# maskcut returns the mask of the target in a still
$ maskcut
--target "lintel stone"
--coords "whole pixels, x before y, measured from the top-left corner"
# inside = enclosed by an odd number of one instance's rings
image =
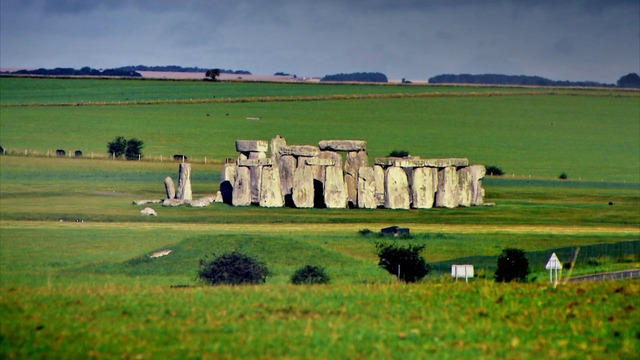
[[[366,141],[362,140],[321,140],[319,143],[319,148],[322,150],[345,151],[355,151],[366,150]]]
[[[245,153],[248,152],[266,152],[268,149],[268,142],[263,140],[236,140],[236,151]]]
[[[316,146],[308,145],[289,145],[280,147],[279,151],[280,155],[290,155],[297,156],[314,157],[320,155],[320,150]]]
[[[332,159],[326,159],[317,157],[313,157],[311,158],[307,158],[305,159],[306,165],[315,166],[334,166],[336,162]]]
[[[272,166],[273,164],[273,159],[269,158],[261,158],[247,159],[243,159],[239,158],[237,161],[237,165],[240,166],[250,167],[263,166]]]
[[[439,158],[441,159],[433,158],[428,159],[416,158],[408,158],[386,157],[375,158],[375,164],[383,166],[394,166],[406,168],[417,167],[433,167],[442,168],[450,166],[463,167],[468,166],[469,162],[467,158]]]

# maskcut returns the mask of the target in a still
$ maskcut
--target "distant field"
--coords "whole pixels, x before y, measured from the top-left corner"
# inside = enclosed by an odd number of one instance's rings
[[[546,96],[511,96],[506,97],[450,97],[297,102],[210,104],[179,104],[120,106],[62,107],[0,107],[0,146],[20,152],[29,149],[43,154],[59,149],[70,151],[80,149],[88,156],[91,152],[106,156],[106,143],[118,135],[143,139],[145,143],[144,154],[149,158],[167,157],[176,154],[184,154],[202,161],[205,156],[220,162],[226,157],[235,157],[234,140],[239,139],[269,139],[279,133],[291,143],[314,144],[323,139],[352,138],[367,140],[369,157],[384,156],[393,150],[407,150],[412,154],[428,157],[468,157],[472,163],[498,165],[509,174],[556,179],[563,171],[573,180],[640,182],[640,97]],[[261,120],[247,120],[247,117],[261,117]]]

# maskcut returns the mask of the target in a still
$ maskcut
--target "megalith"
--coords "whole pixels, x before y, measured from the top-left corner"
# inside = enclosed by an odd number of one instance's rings
[[[385,176],[383,167],[379,165],[375,165],[373,168],[374,172],[375,193],[377,204],[377,206],[384,206],[385,198],[385,184],[384,180]]]
[[[279,170],[277,166],[267,166],[262,169],[262,175],[260,195],[259,205],[262,207],[282,207],[284,204],[284,199],[281,188]]]
[[[280,183],[283,195],[286,196],[292,194],[293,185],[294,181],[294,174],[297,167],[297,163],[295,157],[291,155],[280,156],[277,160],[277,165],[279,169]]]
[[[358,208],[364,208],[373,209],[377,208],[376,189],[374,171],[373,167],[365,166],[359,168],[358,175],[357,196]]]
[[[355,175],[349,174],[344,174],[344,181],[347,193],[347,203],[349,207],[357,207],[357,179]]]
[[[186,200],[192,200],[191,177],[191,163],[179,163],[179,179],[178,188],[176,196],[177,199]]]
[[[458,197],[457,193],[458,187],[458,179],[455,166],[447,166],[438,170],[438,188],[436,195],[435,206],[438,207],[455,208],[458,204]]]
[[[470,167],[464,167],[457,170],[458,180],[458,205],[465,207],[470,207],[472,200],[472,176]]]
[[[437,168],[425,167],[413,168],[412,178],[413,182],[412,191],[412,201],[413,199],[412,208],[428,209],[433,207],[435,199],[435,192],[437,188],[437,183],[433,184],[435,179],[436,183],[437,181]]]
[[[232,204],[232,199],[233,185],[235,181],[236,169],[236,165],[228,163],[224,165],[221,175],[220,191],[222,199],[221,203],[222,202],[228,204]]]
[[[482,186],[482,180],[486,173],[486,169],[484,165],[470,165],[471,177],[471,205],[476,206],[482,205],[484,202],[484,198],[485,192]]]
[[[327,166],[325,172],[324,202],[327,208],[345,208],[347,205],[347,194],[343,174],[342,168],[338,166]]]
[[[171,177],[167,176],[164,181],[165,188],[167,199],[171,199],[175,198],[175,186],[173,181]]]
[[[251,204],[250,174],[249,167],[239,166],[236,170],[236,174],[235,181],[233,186],[232,199],[232,206],[247,206]]]
[[[391,209],[409,209],[410,203],[408,181],[405,171],[400,167],[392,166],[385,169],[385,207]]]
[[[298,166],[295,170],[293,181],[293,193],[292,198],[294,205],[298,208],[312,208],[314,205],[314,194],[313,177],[312,168],[309,166],[303,165],[305,166]]]
[[[258,165],[249,167],[250,174],[251,192],[251,203],[259,203],[260,199],[260,194],[262,174],[263,167]],[[249,159],[266,159],[266,152],[250,152],[248,158]]]

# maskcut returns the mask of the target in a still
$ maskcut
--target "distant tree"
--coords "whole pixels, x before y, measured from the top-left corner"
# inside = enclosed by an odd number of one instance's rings
[[[558,178],[562,180],[566,180],[568,178],[568,174],[567,176],[566,172],[562,172],[559,176]]]
[[[341,81],[364,82],[380,82],[384,83],[388,82],[387,76],[382,73],[376,72],[359,72],[355,73],[351,73],[345,74],[343,73],[331,75],[325,75],[320,81]]]
[[[205,75],[206,77],[211,79],[211,80],[215,81],[219,80],[217,78],[220,74],[220,69],[216,68],[215,68],[207,71]]]
[[[636,73],[630,73],[626,75],[621,77],[617,82],[617,86],[619,87],[628,88],[640,88],[640,76]]]
[[[137,160],[142,157],[142,155],[143,141],[135,138],[130,138],[132,139],[127,140],[126,144],[125,157],[128,160]]]
[[[108,149],[108,153],[112,156],[118,158],[124,154],[127,147],[127,142],[125,138],[121,136],[117,136],[115,139],[107,144]]]
[[[497,261],[497,269],[495,273],[495,279],[499,282],[522,281],[526,281],[527,276],[529,273],[529,267],[528,260],[524,251],[520,249],[508,248],[503,250]]]
[[[249,256],[239,252],[234,251],[219,256],[212,260],[205,258],[200,260],[200,269],[198,273],[199,278],[205,282],[212,285],[223,284],[235,285],[246,284],[255,284],[264,283],[269,272],[265,264]]]
[[[390,158],[391,157],[407,157],[409,154],[410,153],[406,150],[394,150],[389,153]]]
[[[324,268],[319,266],[307,265],[295,271],[291,278],[291,282],[298,285],[301,284],[324,284],[330,282],[330,277],[326,273]]]
[[[486,174],[489,175],[496,176],[500,176],[504,175],[504,172],[500,167],[492,165],[490,165],[486,167]]]
[[[426,247],[423,245],[409,244],[405,246],[401,246],[394,243],[390,244],[384,242],[380,242],[376,244],[379,261],[378,265],[405,282],[415,282],[421,279],[428,274],[431,268],[419,253]]]

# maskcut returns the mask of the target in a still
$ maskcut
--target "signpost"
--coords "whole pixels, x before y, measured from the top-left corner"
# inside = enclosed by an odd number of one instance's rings
[[[549,259],[545,267],[549,272],[550,282],[551,282],[555,285],[557,284],[558,280],[558,270],[562,270],[562,264],[559,260],[557,256],[554,251]],[[554,269],[555,271],[555,280],[553,279],[554,277]]]
[[[451,269],[451,273],[452,277],[454,277],[457,282],[458,277],[463,277],[465,278],[465,282],[468,282],[468,278],[473,278],[474,276],[474,272],[473,265],[452,265]]]

